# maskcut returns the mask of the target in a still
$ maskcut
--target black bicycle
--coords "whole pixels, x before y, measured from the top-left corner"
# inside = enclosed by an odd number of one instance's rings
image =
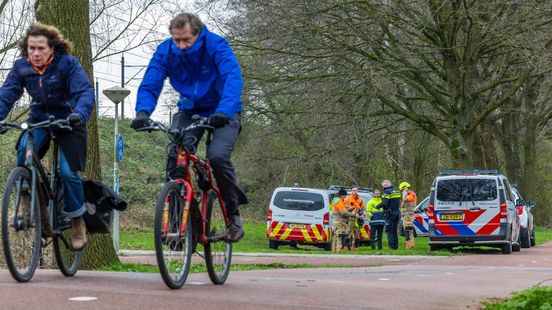
[[[18,282],[27,282],[32,278],[41,258],[42,249],[52,243],[56,264],[64,276],[73,276],[77,272],[83,255],[82,249],[77,251],[72,249],[72,221],[62,213],[64,203],[62,186],[59,173],[59,148],[56,139],[56,132],[72,130],[65,119],[56,120],[52,117],[48,120],[33,124],[24,123],[0,122],[0,128],[9,129],[18,129],[28,134],[25,156],[25,165],[13,169],[9,175],[4,188],[2,203],[2,241],[6,263],[11,274]],[[34,148],[34,131],[38,128],[48,129],[52,142],[50,168],[47,172],[40,160],[38,153]]]

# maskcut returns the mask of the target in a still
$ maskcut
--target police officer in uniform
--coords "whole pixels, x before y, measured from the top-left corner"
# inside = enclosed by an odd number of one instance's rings
[[[388,241],[389,248],[394,250],[398,249],[398,226],[401,216],[400,208],[401,202],[402,197],[399,191],[394,188],[390,180],[383,180],[381,184],[384,190],[382,197],[382,202],[376,207],[379,209],[383,209],[385,217],[386,225],[385,229]]]

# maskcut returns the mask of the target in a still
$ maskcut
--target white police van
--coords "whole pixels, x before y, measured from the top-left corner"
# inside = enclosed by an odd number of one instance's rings
[[[292,245],[297,244],[306,244],[318,246],[331,251],[332,231],[330,205],[331,194],[334,192],[330,190],[294,187],[279,187],[274,190],[267,213],[267,227],[266,234],[269,240],[269,248],[277,249],[279,245],[286,244]]]
[[[516,212],[514,198],[507,178],[495,170],[444,170],[434,179],[431,189],[428,211],[429,225],[429,244],[431,250],[456,246],[482,245],[500,248],[505,255],[520,250],[520,219]]]

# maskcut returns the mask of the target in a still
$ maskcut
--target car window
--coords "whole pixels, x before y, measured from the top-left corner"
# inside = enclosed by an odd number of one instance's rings
[[[418,210],[421,212],[424,212],[428,210],[429,200],[430,199],[425,199],[421,204]]]
[[[324,208],[324,199],[322,194],[316,193],[301,192],[285,191],[281,191],[276,194],[274,199],[273,204],[277,207],[288,210],[313,211],[320,210]]]
[[[462,179],[450,179],[440,180],[437,184],[437,199],[440,201],[488,201],[497,199],[497,185],[495,179],[482,179],[464,178]]]
[[[510,187],[509,183],[507,179],[504,179],[505,195],[507,200],[510,201],[514,201],[514,200],[512,196],[512,191]]]

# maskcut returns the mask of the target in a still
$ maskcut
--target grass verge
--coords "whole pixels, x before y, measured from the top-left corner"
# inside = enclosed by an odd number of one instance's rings
[[[349,266],[336,265],[332,264],[317,265],[303,264],[294,264],[273,263],[269,264],[231,264],[231,271],[263,270],[282,269],[314,268],[348,268]],[[156,265],[128,263],[120,263],[102,267],[98,271],[134,272],[158,273],[159,269]],[[198,273],[207,272],[206,266],[203,262],[198,264],[192,264],[190,267],[190,273]],[[372,264],[367,267],[375,267],[382,266],[381,264]]]
[[[266,236],[266,226],[263,224],[257,224],[245,223],[245,237],[239,242],[234,244],[233,251],[247,253],[285,253],[308,254],[329,254],[331,253],[315,246],[306,246],[300,245],[294,248],[288,244],[282,244],[277,251],[268,247],[268,240]],[[404,238],[399,237],[399,250],[390,250],[387,246],[387,241],[384,235],[382,254],[401,255],[436,255],[443,256],[458,255],[474,253],[500,253],[499,249],[483,247],[459,247],[451,251],[443,250],[430,252],[427,237],[419,237],[415,239],[416,245],[415,249],[409,250],[405,250]],[[154,250],[153,236],[153,232],[133,231],[121,231],[120,239],[121,243],[120,248],[127,250]],[[537,227],[536,232],[536,238],[537,244],[541,244],[552,239],[552,230],[541,227]],[[349,252],[344,252],[347,254],[356,254],[360,255],[379,254],[378,251],[373,251],[367,246],[361,246],[358,252],[353,253]]]
[[[552,309],[552,286],[546,287],[535,286],[535,287],[525,290],[513,293],[511,298],[506,299],[492,300],[491,301],[487,300],[482,302],[483,309],[501,310],[504,309]]]

